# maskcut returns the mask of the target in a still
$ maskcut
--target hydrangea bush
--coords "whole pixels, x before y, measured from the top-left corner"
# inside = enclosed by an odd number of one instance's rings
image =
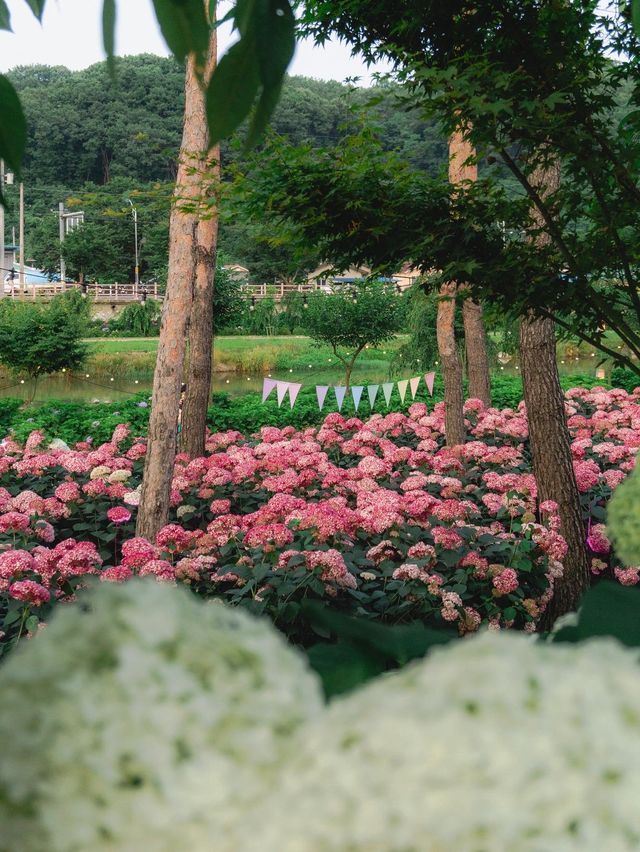
[[[58,609],[50,624],[0,666],[0,821],[0,852],[137,852],[142,849],[200,852],[437,852],[486,849],[497,852],[635,850],[640,842],[640,816],[636,792],[640,783],[640,654],[606,638],[578,644],[550,644],[512,631],[471,636],[322,707],[317,680],[269,623],[213,601],[205,604],[173,585],[136,580],[125,584],[98,584],[90,598]]]
[[[324,715],[299,729],[292,758],[282,770],[268,797],[249,815],[225,849],[246,852],[447,852],[451,850],[490,850],[496,852],[635,850],[640,843],[640,815],[635,794],[640,784],[640,676],[637,651],[626,650],[612,640],[599,640],[579,645],[546,645],[516,633],[485,633],[434,652],[427,658],[332,703]]]
[[[61,607],[42,634],[12,655],[0,669],[0,851],[8,852],[98,852],[102,850],[172,852],[182,849],[198,852],[217,848],[217,839],[256,802],[281,762],[293,730],[321,709],[319,685],[302,660],[267,623],[213,601],[204,605],[184,590],[149,581],[136,580],[125,585],[104,585],[82,605]]]
[[[209,435],[204,458],[177,457],[173,478],[171,521],[152,543],[133,536],[146,442],[121,424],[103,446],[45,447],[42,434],[33,432],[23,447],[7,438],[0,448],[0,602],[0,627],[7,645],[34,631],[56,602],[68,598],[87,574],[98,574],[103,581],[122,582],[137,575],[186,584],[203,597],[218,597],[268,615],[298,643],[314,640],[299,607],[306,598],[320,599],[345,612],[390,623],[419,620],[435,626],[455,626],[461,634],[476,630],[480,624],[533,630],[550,597],[566,551],[554,502],[538,505],[529,457],[525,408],[486,411],[478,400],[466,402],[467,444],[453,450],[444,446],[442,404],[430,411],[420,402],[404,414],[374,415],[367,421],[330,414],[320,428],[265,427],[252,437],[233,431]],[[640,581],[640,567],[624,565],[613,555],[604,524],[607,501],[633,466],[640,441],[640,391],[574,389],[566,393],[566,406],[594,579],[608,576],[630,586]]]

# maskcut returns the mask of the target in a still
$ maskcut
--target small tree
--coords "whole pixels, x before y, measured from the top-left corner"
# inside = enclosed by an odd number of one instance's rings
[[[304,318],[305,330],[315,342],[330,345],[336,357],[345,367],[345,386],[349,388],[354,364],[366,345],[375,347],[391,339],[398,330],[400,321],[399,303],[393,288],[374,282],[367,281],[356,288],[331,294],[316,293],[309,300],[309,305]]]
[[[75,291],[53,299],[49,305],[44,305],[2,300],[0,304],[0,362],[15,374],[26,374],[34,380],[33,399],[38,377],[65,369],[79,368],[86,358],[87,349],[82,339],[85,330],[87,309],[86,302]]]
[[[144,303],[134,302],[126,306],[118,319],[114,324],[117,331],[134,334],[143,337],[158,335],[161,315],[161,304],[153,299],[147,299]]]
[[[245,302],[241,289],[241,281],[226,269],[218,263],[215,274],[215,286],[213,298],[213,312],[214,334],[220,334],[222,330],[238,319],[242,314]]]

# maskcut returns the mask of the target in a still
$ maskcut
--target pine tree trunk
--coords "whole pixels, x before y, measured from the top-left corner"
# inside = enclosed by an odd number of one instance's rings
[[[539,501],[553,500],[558,504],[562,527],[561,532],[568,545],[568,552],[564,562],[564,574],[556,583],[554,594],[545,617],[545,624],[549,627],[559,615],[576,609],[582,596],[589,586],[590,574],[585,544],[585,530],[582,518],[580,500],[572,463],[571,444],[557,366],[555,326],[551,319],[530,317],[522,319],[520,326],[520,355],[529,427],[529,436],[534,474],[537,484]]]
[[[464,443],[465,435],[463,403],[464,405],[462,366],[456,344],[455,333],[456,283],[448,283],[441,286],[437,315],[437,340],[444,384],[445,426],[445,438],[448,446],[454,446]]]
[[[463,406],[464,402],[462,367],[455,339],[455,316],[457,283],[451,282],[443,285],[440,290],[441,299],[438,305],[437,320],[437,342],[444,384],[445,424],[445,436],[447,445],[452,446],[464,443],[465,435]],[[449,141],[449,179],[452,184],[477,179],[477,166],[465,163],[473,153],[473,148],[465,138],[464,133],[460,131],[453,134]]]
[[[210,401],[213,352],[213,306],[218,230],[218,211],[214,208],[198,224],[196,238],[193,300],[189,325],[189,368],[186,380],[186,392],[182,415],[181,449],[193,458],[204,455],[208,406]],[[220,176],[220,150],[218,145],[209,151],[207,158],[211,177],[218,183]],[[216,29],[212,29],[209,48],[210,61],[207,71],[207,80],[215,68],[217,56]]]
[[[557,363],[555,326],[552,320],[529,315],[520,321],[520,354],[533,469],[537,484],[539,501],[554,500],[558,505],[562,525],[561,532],[568,544],[568,552],[564,562],[564,574],[556,582],[553,597],[545,614],[544,626],[549,627],[557,617],[577,607],[590,582],[590,574],[579,494],[572,462],[571,443],[564,406],[564,396],[560,384]],[[557,190],[560,183],[560,167],[558,163],[532,175],[531,181],[545,197]],[[536,228],[541,228],[543,223],[540,212],[534,207],[531,215]],[[545,231],[537,236],[537,244],[547,244],[551,238]]]
[[[203,91],[198,80],[194,58],[190,56],[187,62],[185,85],[185,106],[183,132],[176,185],[170,219],[169,267],[154,380],[147,449],[136,533],[151,540],[168,519],[171,484],[175,457],[179,407],[188,324],[196,286],[196,271],[201,263],[199,209],[202,204],[204,172],[209,166],[202,153],[208,150],[208,135]],[[212,36],[214,54],[209,56],[207,66],[215,59],[215,29]]]
[[[467,371],[469,382],[468,394],[470,398],[480,399],[488,408],[491,404],[491,392],[489,362],[487,350],[486,332],[483,317],[483,310],[482,305],[468,298],[463,301],[463,315],[467,361]]]

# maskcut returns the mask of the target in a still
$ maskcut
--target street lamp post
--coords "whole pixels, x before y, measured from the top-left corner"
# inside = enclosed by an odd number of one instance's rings
[[[134,205],[131,199],[127,199],[128,203],[131,205],[133,217],[134,227],[135,258],[135,281],[136,293],[138,292],[139,284],[139,259],[138,240],[137,217],[137,209]]]

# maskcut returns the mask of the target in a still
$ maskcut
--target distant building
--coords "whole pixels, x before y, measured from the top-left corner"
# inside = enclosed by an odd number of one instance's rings
[[[242,280],[248,279],[249,274],[249,270],[243,266],[239,264],[227,264],[223,265],[222,269],[228,272],[230,276],[237,279]]]

